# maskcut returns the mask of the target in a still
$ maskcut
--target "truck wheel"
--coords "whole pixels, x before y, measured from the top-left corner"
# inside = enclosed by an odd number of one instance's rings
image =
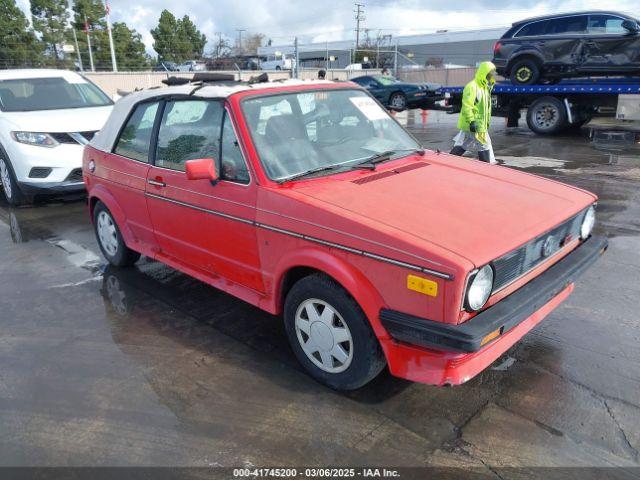
[[[284,312],[285,327],[289,341],[298,360],[314,379],[336,390],[353,390],[365,385],[378,375],[385,365],[385,357],[367,318],[353,298],[339,285],[327,276],[315,273],[300,280],[292,287],[286,298]]]
[[[391,95],[389,99],[389,107],[394,110],[399,111],[404,111],[407,106],[407,99],[404,93],[400,92],[396,92]]]
[[[114,266],[121,267],[132,265],[140,258],[140,253],[133,251],[126,246],[120,231],[112,215],[105,205],[101,202],[97,202],[94,208],[94,228],[99,246],[105,258]]]
[[[511,69],[510,76],[511,83],[515,85],[528,85],[536,83],[540,77],[540,70],[536,61],[532,59],[524,59],[515,63]]]
[[[18,185],[10,162],[1,149],[0,151],[0,187],[1,185],[6,201],[12,206],[18,206],[26,203],[27,198],[22,193]]]
[[[527,123],[530,129],[537,134],[554,134],[562,130],[567,127],[567,115],[565,106],[558,98],[547,96],[537,100],[530,105],[527,110]]]

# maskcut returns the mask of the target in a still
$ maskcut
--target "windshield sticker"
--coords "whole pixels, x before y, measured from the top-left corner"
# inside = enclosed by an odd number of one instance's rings
[[[348,98],[369,120],[382,120],[388,118],[388,116],[384,109],[383,109],[371,98],[362,96]]]

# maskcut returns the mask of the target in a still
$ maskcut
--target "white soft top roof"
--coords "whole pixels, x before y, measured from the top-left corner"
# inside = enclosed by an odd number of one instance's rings
[[[118,135],[133,106],[144,100],[171,95],[190,95],[194,98],[225,98],[237,92],[248,90],[257,90],[261,91],[273,88],[306,85],[323,85],[332,84],[336,82],[325,80],[306,81],[293,79],[280,82],[269,82],[265,83],[229,85],[206,85],[200,88],[193,84],[144,90],[128,94],[116,102],[110,115],[103,128],[93,138],[90,143],[92,147],[105,152],[111,152]]]

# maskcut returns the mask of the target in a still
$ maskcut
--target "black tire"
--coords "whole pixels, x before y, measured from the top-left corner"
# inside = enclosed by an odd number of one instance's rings
[[[11,206],[19,206],[28,203],[29,198],[23,194],[19,187],[10,161],[1,148],[0,151],[0,185],[2,188],[3,193],[6,200]],[[4,184],[8,181],[8,185]]]
[[[280,66],[276,66],[275,69],[277,71],[278,71],[282,70]]]
[[[549,135],[557,133],[563,129],[567,128],[568,124],[567,114],[565,106],[558,98],[547,96],[536,100],[528,107],[526,117],[529,128],[537,134],[545,135]]]
[[[123,267],[133,265],[140,257],[140,253],[134,251],[128,248],[124,242],[121,232],[115,220],[105,205],[101,202],[97,202],[94,208],[93,219],[95,233],[98,244],[103,255],[109,263],[117,267]],[[99,223],[103,221],[109,222],[113,227],[113,234],[114,245],[103,243],[105,240],[101,237]]]
[[[534,84],[540,80],[540,68],[538,62],[533,59],[524,59],[516,62],[512,67],[510,71],[510,80],[513,85],[529,85]]]
[[[389,108],[396,111],[404,111],[407,107],[407,99],[405,94],[401,92],[394,92],[389,98]]]
[[[375,378],[385,366],[386,362],[383,352],[367,318],[355,300],[334,280],[322,274],[314,274],[297,281],[286,296],[284,312],[285,327],[289,341],[296,356],[300,363],[314,379],[336,390],[353,390],[363,386]],[[350,353],[350,363],[343,362],[344,370],[336,373],[326,371],[315,364],[305,352],[302,346],[303,333],[299,333],[296,327],[296,316],[299,309],[303,310],[303,305],[310,301],[327,303],[337,314],[332,320],[339,326],[345,326],[350,335],[350,340],[345,343],[334,342],[335,338],[331,335],[331,345],[344,346],[344,350]],[[337,357],[330,356],[332,364],[339,363]],[[320,352],[318,350],[316,360],[320,362]],[[310,320],[307,324],[312,325],[316,323]],[[330,352],[325,348],[325,353]],[[308,336],[307,341],[312,338]]]

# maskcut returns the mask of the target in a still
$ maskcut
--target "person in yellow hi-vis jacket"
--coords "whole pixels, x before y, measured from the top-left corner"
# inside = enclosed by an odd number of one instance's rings
[[[475,78],[464,87],[462,98],[462,105],[458,124],[459,132],[454,138],[454,146],[450,153],[461,156],[467,151],[477,152],[479,160],[491,163],[496,163],[490,138],[488,133],[491,115],[491,92],[495,83],[496,66],[491,62],[486,61],[481,63],[476,71]]]

